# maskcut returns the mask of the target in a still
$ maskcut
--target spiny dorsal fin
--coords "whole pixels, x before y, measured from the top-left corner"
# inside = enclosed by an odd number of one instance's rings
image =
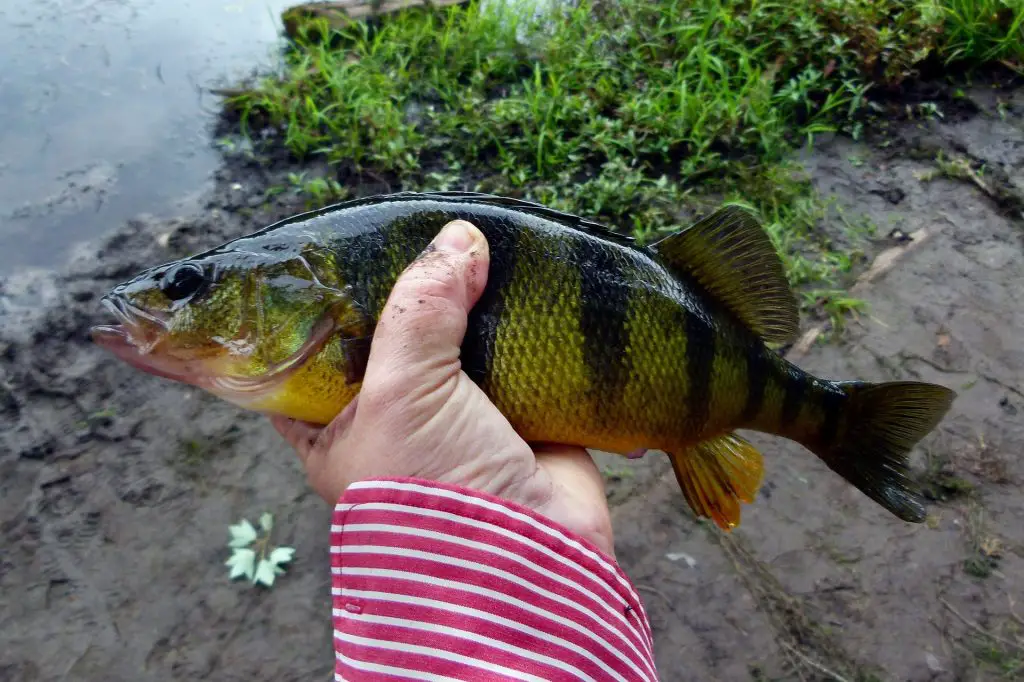
[[[750,213],[738,207],[726,206],[682,231],[659,241],[650,247],[670,268],[694,278],[714,297],[732,311],[749,329],[768,342],[789,342],[797,334],[799,321],[798,308],[785,275],[783,264],[768,235]]]
[[[722,530],[730,531],[740,524],[740,502],[753,504],[763,479],[763,462],[761,454],[748,442],[735,434],[728,434],[699,443],[678,453],[668,452],[679,485],[683,494],[694,513],[701,517],[711,518]]]
[[[454,201],[501,207],[520,211],[561,223],[567,227],[589,233],[597,237],[629,247],[638,248],[636,240],[629,236],[618,232],[601,223],[526,200],[470,191],[432,191],[424,192],[403,191],[394,193],[374,195],[347,200],[288,217],[264,228],[259,232],[268,232],[284,225],[301,221],[349,208],[393,202],[434,200],[439,201]]]
[[[585,231],[600,237],[629,246],[638,247],[636,240],[628,235],[617,232],[605,225],[578,215],[562,211],[528,200],[476,192],[462,191],[433,191],[418,193],[407,193],[409,198],[430,198],[468,202],[502,207],[521,211],[561,223],[567,226]]]

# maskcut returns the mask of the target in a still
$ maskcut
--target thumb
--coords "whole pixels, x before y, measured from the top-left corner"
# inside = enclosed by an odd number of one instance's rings
[[[461,219],[447,224],[424,251],[399,277],[379,318],[364,380],[364,387],[388,387],[388,398],[393,399],[407,393],[435,389],[458,371],[460,348],[466,331],[468,314],[485,287],[489,264],[489,253],[486,237],[473,225]]]

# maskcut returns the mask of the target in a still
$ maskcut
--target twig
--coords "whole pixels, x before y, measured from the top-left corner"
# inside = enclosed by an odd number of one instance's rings
[[[212,88],[207,88],[206,91],[213,95],[226,98],[239,97],[244,95],[251,94],[253,90],[245,88],[223,87],[214,87]]]
[[[1001,387],[1002,388],[1015,394],[1019,397],[1024,398],[1024,392],[1007,384],[988,374],[979,372],[978,375],[982,378]]]
[[[380,183],[384,185],[387,193],[392,192],[391,185],[385,178],[378,174],[372,171],[363,169],[362,173],[368,176]]]
[[[643,585],[637,585],[636,588],[638,591],[651,593],[662,598],[666,603],[670,609],[674,610],[672,602],[665,594],[653,586]]]
[[[1020,65],[1013,62],[1007,59],[1000,59],[999,62],[1009,69],[1019,74],[1024,74],[1024,69]]]
[[[1008,607],[1011,618],[1020,625],[1024,628],[1024,620],[1016,612],[1014,608],[1014,600],[1012,595],[1007,594],[1008,602]]]
[[[805,664],[824,674],[829,676],[837,682],[848,682],[850,681],[821,664],[811,659],[794,647],[782,640],[779,640],[779,644],[801,660]]]
[[[923,229],[917,231],[910,235],[910,241],[883,251],[875,258],[869,269],[860,275],[855,283],[849,290],[851,294],[860,293],[867,285],[892,269],[896,262],[914,250],[918,249],[932,237],[934,233]],[[826,324],[820,324],[810,329],[802,335],[786,355],[787,359],[793,360],[805,355],[811,348],[818,337],[825,330]]]
[[[1024,651],[1024,643],[1015,642],[996,635],[986,630],[981,626],[968,618],[955,609],[944,597],[939,599],[947,609],[956,616],[969,627],[982,635],[1007,646]]]
[[[892,247],[882,252],[876,257],[868,270],[858,277],[857,281],[851,289],[851,293],[863,289],[865,285],[891,270],[897,261],[912,251],[917,249],[932,237],[934,233],[922,228],[909,235],[910,241],[904,244]]]

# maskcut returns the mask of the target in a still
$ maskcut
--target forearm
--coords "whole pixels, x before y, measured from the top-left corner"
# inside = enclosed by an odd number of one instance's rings
[[[523,507],[466,489],[413,479],[363,481],[350,486],[335,509],[332,530],[332,591],[338,678],[346,680],[380,679],[390,676],[419,679],[443,677],[478,680],[655,680],[650,627],[637,593],[616,563],[579,537]]]

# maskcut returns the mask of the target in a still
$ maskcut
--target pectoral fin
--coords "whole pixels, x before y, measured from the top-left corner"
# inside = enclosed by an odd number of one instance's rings
[[[755,500],[763,478],[763,462],[761,454],[749,443],[735,434],[731,434],[703,442],[677,453],[669,453],[676,477],[684,496],[696,515],[710,518],[723,530],[730,531],[740,524],[740,502],[751,503]]]

